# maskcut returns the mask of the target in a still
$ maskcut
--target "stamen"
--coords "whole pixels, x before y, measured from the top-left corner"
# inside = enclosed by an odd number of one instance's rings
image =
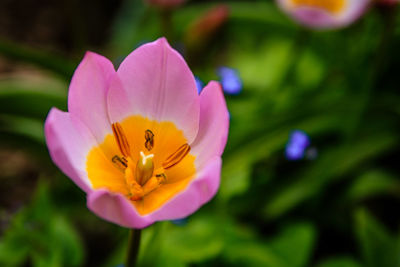
[[[130,198],[132,201],[136,201],[142,199],[144,195],[144,191],[142,187],[135,181],[131,184],[131,193]]]
[[[151,177],[143,187],[143,194],[146,195],[152,192],[158,188],[159,188],[161,184],[165,183],[166,179],[166,177],[164,173]]]
[[[130,156],[130,147],[125,134],[124,133],[122,126],[117,122],[115,123],[113,123],[112,126],[113,133],[119,148],[123,156],[128,157]]]
[[[128,166],[128,161],[123,157],[121,158],[117,155],[116,155],[112,158],[112,162],[117,165],[117,167],[121,169],[121,170],[125,170]]]
[[[154,146],[154,135],[152,131],[148,129],[145,132],[145,146],[148,151],[151,151]]]
[[[141,185],[143,185],[152,177],[154,169],[153,159],[154,155],[152,154],[146,156],[141,150],[140,154],[140,158],[137,163],[136,167],[135,178],[137,182]]]
[[[186,143],[187,144],[185,144],[178,148],[178,150],[169,156],[162,164],[162,166],[164,169],[168,169],[174,166],[183,160],[186,155],[190,152],[191,147]]]

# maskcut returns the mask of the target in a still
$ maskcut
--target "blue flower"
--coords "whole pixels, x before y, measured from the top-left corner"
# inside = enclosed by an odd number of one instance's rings
[[[243,85],[242,81],[237,70],[227,67],[222,67],[218,68],[217,73],[220,78],[221,83],[223,90],[226,94],[235,95],[239,94],[242,91]]]
[[[200,78],[196,76],[195,75],[195,80],[198,93],[200,94],[204,86],[204,84]]]
[[[178,219],[170,221],[172,222],[172,223],[179,226],[183,226],[187,224],[188,220],[187,218],[181,218],[183,219]]]
[[[305,154],[305,151],[310,144],[310,139],[308,135],[303,131],[299,130],[295,130],[293,131],[292,131],[289,137],[288,143],[286,144],[286,148],[285,152],[287,160],[299,160],[303,158]]]

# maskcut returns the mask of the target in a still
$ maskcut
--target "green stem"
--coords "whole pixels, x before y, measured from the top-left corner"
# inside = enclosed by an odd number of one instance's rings
[[[138,258],[140,244],[141,236],[141,229],[131,229],[129,233],[128,245],[126,261],[125,267],[132,267],[136,266],[137,256]]]

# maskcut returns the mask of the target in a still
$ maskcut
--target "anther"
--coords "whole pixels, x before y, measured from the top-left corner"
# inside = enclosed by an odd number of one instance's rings
[[[122,158],[117,155],[116,155],[112,158],[112,162],[117,165],[117,167],[121,169],[121,170],[125,170],[128,166],[128,162],[123,156]]]
[[[130,147],[125,134],[124,133],[122,126],[117,122],[112,124],[112,128],[115,139],[121,152],[124,157],[129,157],[130,155]]]
[[[168,169],[176,165],[183,160],[186,155],[190,152],[191,147],[186,143],[180,147],[172,154],[162,163],[162,167],[165,169]]]
[[[154,145],[154,135],[152,131],[148,129],[145,132],[145,146],[148,151],[151,151]]]

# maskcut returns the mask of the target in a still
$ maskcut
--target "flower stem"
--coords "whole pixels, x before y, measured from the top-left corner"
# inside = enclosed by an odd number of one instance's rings
[[[128,245],[126,261],[125,267],[133,267],[137,264],[136,263],[139,252],[140,243],[141,237],[141,229],[131,229],[129,233]]]

